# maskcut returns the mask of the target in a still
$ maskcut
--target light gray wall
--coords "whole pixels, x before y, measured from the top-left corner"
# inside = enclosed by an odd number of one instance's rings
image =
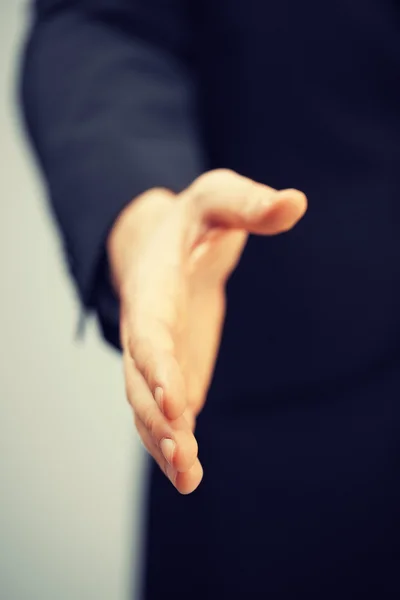
[[[135,435],[130,411],[125,400],[119,357],[101,342],[93,322],[89,323],[84,343],[76,343],[74,336],[79,312],[74,292],[62,262],[57,235],[47,213],[43,189],[20,131],[14,91],[19,48],[26,21],[26,3],[21,0],[0,0],[0,386],[0,599],[8,600],[127,600],[132,572],[140,554],[138,546],[141,519],[140,504],[143,485],[143,454]]]

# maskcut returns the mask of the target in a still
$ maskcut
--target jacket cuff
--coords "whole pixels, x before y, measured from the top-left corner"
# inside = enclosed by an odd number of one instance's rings
[[[83,162],[78,173],[62,179],[69,182],[68,189],[62,190],[67,201],[60,203],[63,207],[68,206],[67,197],[86,199],[78,215],[75,211],[65,211],[62,217],[65,235],[64,239],[69,266],[76,283],[84,314],[92,310],[96,312],[105,338],[115,347],[119,348],[119,309],[117,297],[112,287],[106,251],[106,242],[113,225],[121,212],[133,198],[154,187],[165,187],[177,194],[190,184],[198,174],[190,160],[185,158],[180,144],[175,148],[168,144],[155,147],[152,143],[147,152],[143,144],[140,160],[141,168],[137,168],[138,161],[133,157],[132,163],[135,168],[117,161],[110,163],[109,152],[103,161],[101,154]],[[158,165],[157,172],[152,171],[154,163]],[[181,165],[182,169],[176,169],[177,160]]]

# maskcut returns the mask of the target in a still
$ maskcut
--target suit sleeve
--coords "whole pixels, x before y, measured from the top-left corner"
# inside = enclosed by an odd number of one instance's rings
[[[33,17],[22,66],[22,102],[26,125],[47,184],[52,208],[61,233],[67,261],[85,310],[96,310],[105,336],[113,345],[118,345],[118,304],[110,286],[105,253],[105,240],[118,214],[131,199],[149,188],[160,186],[179,192],[204,170],[196,125],[195,108],[196,86],[190,66],[192,62],[192,34],[187,9],[188,3],[182,0],[39,0],[33,6]]]

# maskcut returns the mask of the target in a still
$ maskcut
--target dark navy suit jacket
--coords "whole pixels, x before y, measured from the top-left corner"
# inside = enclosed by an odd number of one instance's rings
[[[52,207],[60,227],[71,271],[84,306],[97,312],[107,339],[118,346],[118,306],[108,281],[104,241],[117,214],[136,195],[156,185],[180,191],[204,170],[224,166],[277,188],[296,187],[308,194],[309,210],[302,222],[290,233],[272,238],[251,237],[239,266],[228,285],[228,314],[216,371],[204,417],[205,454],[210,448],[209,478],[196,498],[208,493],[231,506],[230,518],[241,505],[247,516],[246,526],[239,527],[243,548],[270,539],[272,546],[258,553],[263,559],[247,561],[235,551],[235,535],[228,524],[215,517],[213,550],[226,558],[231,578],[241,570],[249,583],[253,568],[270,565],[271,590],[298,589],[301,581],[345,580],[345,575],[371,581],[392,581],[399,507],[400,417],[400,10],[397,0],[337,0],[333,2],[277,0],[37,0],[23,68],[22,95],[28,128],[47,180]],[[212,517],[192,498],[178,510],[195,505],[200,539]],[[226,448],[242,439],[235,470],[228,462]],[[380,547],[386,552],[381,570],[373,575]],[[164,568],[153,552],[153,572],[162,577]],[[152,496],[173,494],[159,481]],[[155,520],[152,531],[166,533],[164,522]],[[219,465],[226,477],[212,479]],[[224,422],[223,434],[214,424]],[[175,538],[186,539],[184,529]]]

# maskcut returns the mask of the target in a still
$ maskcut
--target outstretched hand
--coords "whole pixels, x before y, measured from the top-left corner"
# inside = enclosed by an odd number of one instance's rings
[[[108,248],[112,270],[121,305],[121,338],[127,396],[134,412],[136,426],[144,445],[179,492],[186,494],[195,490],[202,478],[202,468],[197,456],[198,448],[194,433],[196,417],[204,405],[216,360],[225,314],[225,283],[239,261],[249,233],[261,235],[274,235],[291,229],[304,214],[307,202],[303,192],[291,189],[278,191],[226,170],[218,170],[204,174],[182,193],[176,196],[165,190],[155,189],[134,200],[117,221],[110,235]]]

